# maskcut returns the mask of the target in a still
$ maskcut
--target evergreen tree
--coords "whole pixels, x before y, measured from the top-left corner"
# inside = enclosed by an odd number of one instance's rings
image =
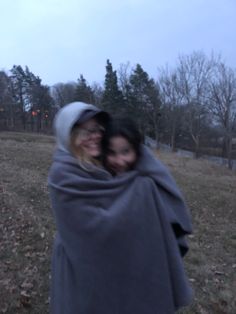
[[[86,80],[81,73],[79,80],[78,78],[78,83],[76,89],[76,93],[75,97],[77,101],[81,101],[87,103],[93,104],[94,102],[94,94],[92,88],[87,84]]]
[[[134,117],[138,124],[141,131],[145,134],[155,134],[155,137],[157,137],[158,129],[158,122],[160,114],[160,109],[161,103],[158,88],[153,79],[150,79],[147,73],[142,68],[140,64],[137,64],[130,77],[129,84],[130,85],[128,91],[129,91],[127,99],[131,111]]]
[[[117,79],[117,75],[115,70],[114,72],[112,66],[111,61],[107,60],[106,70],[105,81],[104,91],[102,99],[102,105],[104,109],[108,111],[112,114],[117,114],[123,112],[124,108],[124,101],[122,93],[119,89]]]
[[[0,125],[7,128],[14,128],[14,109],[12,96],[11,91],[11,83],[10,79],[7,74],[3,71],[0,71]]]
[[[11,70],[12,75],[10,76],[11,82],[11,90],[15,105],[19,109],[15,111],[20,113],[22,125],[25,130],[29,117],[30,117],[31,130],[34,130],[35,121],[39,132],[42,128],[42,121],[46,120],[44,124],[47,124],[51,107],[53,101],[50,95],[49,91],[49,87],[42,85],[40,78],[32,73],[26,65],[25,70],[20,66],[15,66],[15,64]]]
[[[21,121],[22,123],[23,129],[26,129],[26,114],[29,104],[27,92],[27,86],[26,75],[22,67],[19,64],[18,66],[14,65],[10,72],[11,72],[11,77],[10,75],[11,83],[11,90],[12,96],[14,100],[15,105],[17,108],[17,112],[20,116]]]

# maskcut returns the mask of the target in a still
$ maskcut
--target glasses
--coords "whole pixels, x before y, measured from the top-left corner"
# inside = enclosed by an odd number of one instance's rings
[[[99,134],[103,133],[105,131],[104,127],[100,126],[102,125],[98,125],[90,128],[78,128],[77,132],[76,130],[77,135],[79,135],[83,140],[86,139],[90,138],[92,135]]]

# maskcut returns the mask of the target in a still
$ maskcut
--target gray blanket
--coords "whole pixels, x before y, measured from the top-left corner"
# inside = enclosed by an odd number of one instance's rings
[[[188,212],[182,197],[173,179],[166,168],[159,161],[154,158],[148,149],[143,148],[142,155],[136,169],[118,177],[112,178],[110,174],[104,170],[94,167],[87,171],[80,167],[76,159],[66,152],[59,149],[55,154],[49,177],[50,194],[57,228],[57,234],[55,239],[52,266],[51,309],[52,314],[168,314],[191,301],[192,293],[185,274],[182,257],[188,250],[184,235],[191,233],[191,225]]]

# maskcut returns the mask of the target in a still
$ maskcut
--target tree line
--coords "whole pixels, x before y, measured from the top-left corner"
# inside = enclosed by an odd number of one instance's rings
[[[8,73],[0,70],[0,129],[17,130],[23,130],[43,132],[50,132],[54,115],[65,104],[75,101],[82,101],[88,103],[92,103],[114,115],[127,115],[135,120],[143,134],[152,137],[159,143],[165,143],[171,146],[172,150],[179,148],[189,149],[195,152],[196,157],[204,153],[223,156],[228,158],[229,167],[232,168],[232,159],[236,157],[236,72],[224,62],[220,56],[206,56],[201,50],[187,55],[180,55],[174,68],[166,66],[158,69],[156,79],[151,78],[139,63],[132,67],[129,63],[119,65],[118,69],[114,70],[111,61],[107,60],[104,84],[93,83],[89,84],[82,73],[76,82],[58,83],[51,87],[42,84],[41,79],[30,71],[27,65],[24,70],[20,65],[14,65]]]

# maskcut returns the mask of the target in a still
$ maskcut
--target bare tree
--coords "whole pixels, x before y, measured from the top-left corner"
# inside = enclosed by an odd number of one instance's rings
[[[168,140],[170,144],[173,152],[176,148],[176,143],[177,137],[182,135],[181,132],[181,128],[183,120],[183,116],[182,114],[183,110],[183,106],[182,102],[183,96],[181,92],[180,94],[178,79],[176,71],[170,71],[168,67],[160,69],[160,75],[158,81],[159,86],[162,105],[162,118],[165,122],[165,130],[164,134],[168,136]]]
[[[92,92],[93,90],[94,100],[94,105],[99,106],[97,107],[101,108],[102,99],[104,90],[103,90],[102,86],[95,82],[91,85]]]
[[[215,67],[214,77],[211,82],[210,87],[210,107],[213,113],[217,120],[220,124],[224,131],[224,141],[223,141],[226,152],[226,155],[228,159],[228,167],[232,170],[232,156],[231,158],[232,150],[232,140],[233,132],[236,127],[236,76],[235,71],[228,67],[222,62],[218,62]]]
[[[59,83],[54,85],[51,89],[51,94],[56,106],[60,108],[67,104],[72,102],[75,101],[76,85],[75,81],[70,83]]]
[[[136,114],[136,110],[134,106],[134,99],[130,82],[130,78],[134,70],[135,69],[131,68],[130,62],[126,62],[128,63],[121,63],[117,71],[118,79],[118,85],[121,91],[123,96],[124,104],[123,113],[133,117],[133,114]]]
[[[183,101],[185,105],[187,118],[185,120],[186,125],[189,133],[194,143],[195,149],[195,155],[197,158],[199,154],[200,142],[201,136],[203,135],[204,129],[207,123],[208,117],[207,95],[209,88],[208,88],[212,75],[214,63],[215,62],[213,57],[209,59],[201,52],[194,52],[190,55],[180,56],[179,59],[179,63],[177,68],[178,84],[178,88],[183,97]]]
[[[126,95],[128,86],[129,86],[129,80],[131,73],[132,70],[130,66],[130,62],[126,62],[128,63],[121,63],[117,71],[118,80],[118,84],[124,96]]]

